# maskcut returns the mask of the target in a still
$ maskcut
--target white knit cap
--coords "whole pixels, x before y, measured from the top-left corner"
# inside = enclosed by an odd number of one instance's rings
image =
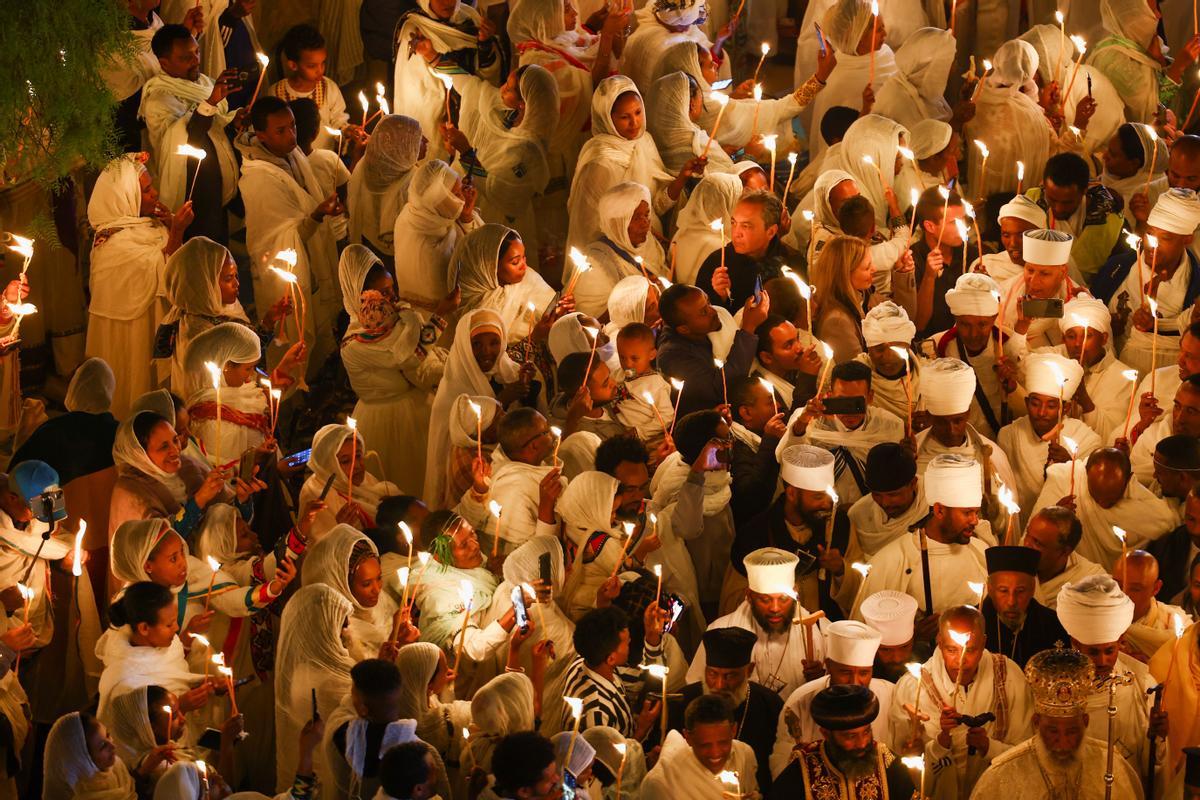
[[[1062,266],[1068,264],[1070,258],[1074,237],[1069,234],[1054,230],[1042,229],[1026,231],[1023,235],[1022,255],[1026,263],[1044,266]]]
[[[873,667],[875,655],[882,637],[878,631],[861,622],[849,620],[842,620],[831,623],[823,629],[825,640],[825,656],[840,665],[855,667]]]
[[[1122,592],[1115,580],[1107,574],[1099,574],[1086,577],[1077,583],[1064,585],[1057,596],[1057,612],[1059,620],[1068,634],[1074,639],[1085,645],[1100,645],[1118,641],[1133,622],[1134,602]]]
[[[835,484],[834,458],[831,452],[823,448],[805,444],[788,446],[781,454],[781,465],[780,476],[787,485],[802,489],[817,491],[824,491]]]
[[[923,485],[926,499],[931,507],[936,503],[953,508],[979,508],[982,503],[982,472],[979,462],[972,457],[953,454],[942,454],[935,457],[929,462],[923,477]]]
[[[914,639],[914,621],[918,606],[916,599],[905,593],[894,590],[882,590],[865,598],[860,606],[860,613],[867,624],[881,633],[880,646],[897,646],[907,644]]]
[[[749,589],[755,593],[776,595],[794,592],[796,577],[795,572],[799,562],[798,556],[782,549],[771,547],[756,549],[745,556],[744,563],[748,580]]]
[[[926,402],[927,410],[934,416],[951,416],[967,412],[973,399],[976,383],[976,376],[972,367],[958,359],[952,358],[940,358],[924,365],[921,375],[921,393]]]
[[[873,307],[865,316],[862,323],[862,333],[867,346],[872,347],[883,344],[899,344],[906,345],[912,341],[916,334],[915,324],[911,322],[904,308],[891,301],[884,301]]]
[[[1171,188],[1159,196],[1148,217],[1147,225],[1181,235],[1192,235],[1200,223],[1200,198],[1195,191],[1187,189]]]
[[[1077,361],[1056,353],[1033,353],[1027,357],[1025,364],[1025,387],[1028,393],[1057,398],[1061,396],[1068,400],[1074,395],[1083,377],[1083,369]]]
[[[950,311],[954,316],[979,316],[984,317],[997,315],[999,311],[1000,290],[995,280],[985,273],[965,273],[958,278],[953,289],[946,291],[945,298]]]
[[[1057,321],[1061,331],[1065,332],[1070,329],[1086,325],[1092,332],[1099,331],[1105,333],[1111,333],[1111,316],[1106,305],[1101,301],[1085,295],[1080,295],[1064,304],[1064,313],[1062,318]]]
[[[1009,218],[1015,218],[1023,220],[1035,226],[1039,229],[1044,229],[1047,224],[1047,213],[1036,202],[1024,195],[1017,195],[999,209],[998,219]]]
[[[933,119],[924,119],[909,128],[908,142],[916,159],[921,160],[932,157],[944,150],[949,143],[953,133],[952,127],[944,121]]]

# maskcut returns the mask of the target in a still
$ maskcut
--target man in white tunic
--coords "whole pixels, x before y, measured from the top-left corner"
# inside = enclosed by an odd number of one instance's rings
[[[852,526],[846,557],[852,562],[872,558],[884,547],[904,535],[928,515],[929,509],[916,474],[916,464],[910,452],[898,443],[882,443],[872,448],[866,458],[865,473],[868,492],[850,508],[849,515]]]
[[[1133,550],[1119,558],[1114,565],[1113,576],[1118,585],[1134,604],[1133,621],[1124,636],[1124,651],[1145,664],[1166,642],[1173,642],[1192,621],[1191,616],[1180,607],[1159,601],[1156,597],[1162,586],[1159,576],[1159,564],[1153,555],[1143,550]]]
[[[976,270],[981,263],[984,271],[1001,285],[1023,272],[1025,263],[1023,253],[1024,233],[1031,230],[1044,229],[1047,224],[1047,213],[1032,200],[1021,193],[1000,208],[998,215],[1001,240],[1004,249],[1000,253],[982,255],[982,262],[977,258],[971,267]]]
[[[1058,322],[1063,342],[1051,351],[1084,364],[1084,381],[1073,396],[1079,418],[1106,443],[1122,435],[1136,371],[1118,359],[1109,344],[1111,339],[1111,317],[1104,302],[1085,296],[1078,296],[1064,304],[1064,315]]]
[[[935,629],[938,614],[950,607],[978,601],[978,594],[968,586],[968,582],[985,582],[987,574],[984,551],[992,540],[988,523],[980,518],[980,505],[983,499],[981,469],[977,460],[948,454],[936,457],[926,470],[924,481],[926,498],[930,505],[930,513],[921,528],[902,536],[882,549],[870,561],[871,568],[858,595],[862,599],[884,589],[900,590],[916,599],[926,617],[917,624],[917,637],[928,639]],[[861,618],[860,610],[856,607],[854,617]]]
[[[1041,605],[1055,610],[1059,591],[1066,585],[1096,574],[1106,574],[1103,567],[1083,557],[1075,551],[1083,535],[1083,528],[1078,519],[1070,509],[1058,506],[1049,506],[1036,511],[1027,524],[1022,544],[1039,552],[1038,574],[1034,597]]]
[[[1147,426],[1163,413],[1164,409],[1170,408],[1180,383],[1187,378],[1200,372],[1200,322],[1193,322],[1183,329],[1179,338],[1179,350],[1176,363],[1160,367],[1150,374],[1145,374],[1137,388],[1138,406],[1134,413],[1133,424],[1145,419]]]
[[[1128,547],[1138,547],[1171,531],[1179,522],[1166,502],[1133,478],[1128,459],[1123,452],[1115,448],[1104,447],[1093,451],[1086,463],[1075,463],[1074,491],[1072,491],[1072,464],[1055,464],[1047,470],[1046,482],[1034,506],[1034,511],[1053,505],[1071,508],[1082,523],[1083,533],[1078,552],[1109,570],[1122,551],[1122,542],[1114,532],[1115,527],[1128,532]]]
[[[824,630],[826,650],[825,664],[827,675],[805,684],[794,691],[787,700],[778,721],[774,750],[770,757],[771,777],[777,777],[792,759],[794,746],[822,738],[821,733],[811,714],[812,701],[815,695],[829,686],[844,685],[855,685],[870,689],[883,709],[889,708],[894,686],[887,681],[872,677],[875,656],[880,642],[880,633],[867,625],[856,621],[843,620],[831,623]],[[888,743],[888,723],[885,715],[880,715],[871,724],[875,741]]]
[[[1023,270],[1000,285],[1001,325],[1006,334],[1013,333],[1024,336],[1030,350],[1061,344],[1062,335],[1052,310],[1045,316],[1046,310],[1037,310],[1038,316],[1029,316],[1037,304],[1032,304],[1026,312],[1025,301],[1060,301],[1065,303],[1081,290],[1068,277],[1069,262],[1074,239],[1070,234],[1052,230],[1027,230],[1022,234]]]
[[[904,308],[889,300],[872,307],[862,321],[862,333],[867,352],[858,354],[854,359],[872,367],[871,385],[873,397],[872,404],[903,420],[908,420],[910,410],[917,411],[921,401],[920,359],[909,349],[917,331]],[[907,358],[899,352],[907,353]]]
[[[1160,416],[1149,426],[1144,426],[1144,420],[1139,420],[1132,429],[1130,438],[1135,440],[1129,455],[1137,481],[1146,486],[1151,486],[1154,481],[1154,453],[1159,442],[1169,436],[1182,435],[1195,437],[1200,435],[1200,375],[1194,375],[1182,381],[1177,388],[1169,412]]]
[[[894,684],[907,670],[907,664],[912,661],[915,631],[914,622],[918,606],[917,601],[908,594],[891,590],[885,590],[866,597],[860,605],[860,613],[865,623],[881,633],[881,638],[876,654],[875,675]]]
[[[1061,623],[1071,638],[1071,646],[1092,660],[1098,682],[1117,674],[1128,677],[1132,682],[1119,686],[1115,696],[1116,714],[1114,735],[1115,751],[1126,759],[1139,775],[1145,775],[1148,767],[1151,741],[1157,744],[1159,771],[1167,764],[1165,739],[1168,728],[1168,716],[1165,710],[1152,708],[1153,696],[1146,693],[1155,684],[1146,665],[1121,651],[1121,641],[1133,620],[1134,604],[1108,575],[1096,575],[1064,587],[1059,594],[1057,612]],[[1106,710],[1109,704],[1107,688],[1098,688],[1091,693],[1087,702],[1089,736],[1106,740],[1109,721]],[[1159,785],[1164,785],[1161,772],[1157,779]],[[1148,733],[1158,738],[1151,740]]]
[[[978,778],[996,758],[1030,735],[1030,697],[1021,669],[1005,656],[985,651],[985,626],[982,614],[972,606],[955,606],[942,613],[938,631],[936,651],[921,667],[919,678],[907,673],[897,682],[889,714],[892,741],[921,749],[930,767],[925,779],[930,797],[968,797]],[[992,713],[995,719],[982,724],[966,718]]]
[[[672,800],[683,797],[693,800],[727,800],[731,793],[748,800],[760,797],[755,776],[757,765],[753,750],[746,743],[735,739],[736,725],[732,703],[724,696],[708,694],[695,698],[686,710],[684,732],[672,731],[668,733],[658,761],[640,786],[642,800]],[[735,773],[732,783],[726,783],[721,776],[730,777],[725,773]]]
[[[1103,740],[1089,736],[1088,698],[1094,689],[1095,676],[1091,661],[1076,649],[1057,648],[1043,651],[1032,657],[1024,673],[1033,697],[1033,736],[995,759],[978,781],[971,796],[972,800],[1064,800],[1076,797],[1101,797],[1106,792],[1107,749]],[[1123,757],[1117,756],[1113,762],[1113,797],[1142,798],[1142,786],[1138,775]]]
[[[753,650],[754,670],[751,678],[786,699],[799,686],[823,674],[824,642],[819,630],[814,630],[815,623],[798,624],[810,615],[795,599],[798,556],[778,548],[769,547],[753,551],[744,558],[748,582],[746,598],[733,613],[716,619],[708,628],[739,627],[754,632],[759,639]],[[685,676],[690,684],[703,679],[706,662],[705,648],[702,643]]]
[[[1072,409],[1070,401],[1082,381],[1083,369],[1078,362],[1056,353],[1039,353],[1028,356],[1025,363],[1025,405],[1028,413],[1003,428],[997,438],[1001,447],[1015,462],[1017,503],[1024,509],[1030,509],[1040,493],[1048,466],[1084,458],[1101,445],[1101,439],[1085,423],[1068,415]]]

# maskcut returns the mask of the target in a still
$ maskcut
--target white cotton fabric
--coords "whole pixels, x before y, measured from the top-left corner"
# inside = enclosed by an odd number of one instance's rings
[[[922,28],[912,33],[895,54],[896,71],[879,89],[872,112],[892,119],[909,128],[923,121],[935,120],[945,122],[951,118],[952,110],[944,96],[951,66],[955,56],[956,44],[953,33],[940,28]]]
[[[657,298],[658,288],[643,276],[639,274],[625,277],[616,283],[608,298],[607,308],[610,322],[604,329],[610,339],[615,339],[616,333],[622,328],[631,323],[646,323],[646,308],[649,295],[653,292]]]
[[[99,687],[99,699],[97,717],[108,726],[112,718],[112,704],[115,697],[141,687],[157,685],[177,694],[189,691],[203,680],[203,675],[191,673],[182,642],[177,635],[166,648],[133,645],[131,628],[127,625],[119,628],[111,628],[102,635],[96,645],[96,655],[103,664]]]
[[[99,66],[100,75],[112,94],[114,100],[119,102],[127,99],[140,90],[147,80],[160,72],[161,68],[157,58],[151,50],[151,42],[154,35],[164,24],[159,15],[152,10],[148,14],[148,28],[143,30],[129,30],[124,33],[129,37],[129,49],[115,48]]]
[[[773,547],[768,547],[755,550],[745,556],[744,561],[750,591],[761,594],[778,595],[794,592],[796,579],[795,570],[799,562],[797,554]]]
[[[628,229],[632,218],[641,204],[646,203],[652,210],[652,200],[646,187],[635,183],[624,182],[613,186],[600,197],[597,213],[599,230],[603,238],[593,242],[583,251],[590,268],[581,274],[575,283],[574,296],[578,310],[597,317],[602,316],[614,286],[624,278],[636,275],[663,275],[666,271],[663,249],[652,232],[648,232],[644,241],[635,247],[630,239]],[[572,263],[568,268],[563,282],[571,282],[577,272]]]
[[[934,457],[927,466],[923,478],[923,485],[926,497],[931,507],[936,503],[952,508],[979,508],[982,502],[983,485],[980,464],[974,458],[951,454],[943,454]]]
[[[377,604],[372,607],[363,606],[354,596],[350,583],[350,562],[355,548],[365,547],[371,556],[378,559],[378,551],[374,543],[358,530],[348,524],[339,524],[306,550],[301,576],[304,585],[322,583],[332,587],[354,606],[343,638],[352,657],[356,660],[375,657],[381,645],[391,634],[392,618],[397,606],[386,592],[381,592]]]
[[[1074,239],[1072,235],[1054,230],[1045,229],[1025,231],[1022,236],[1022,255],[1027,264],[1051,266],[1060,266],[1068,264]]]
[[[1106,334],[1111,332],[1111,316],[1106,306],[1102,301],[1086,296],[1078,296],[1064,304],[1064,313],[1062,318],[1058,320],[1059,327],[1064,333],[1072,328],[1081,327],[1085,324],[1089,329],[1089,337],[1095,330]]]
[[[1069,400],[1075,393],[1083,376],[1083,369],[1077,361],[1056,353],[1032,353],[1025,359],[1025,387],[1028,393],[1056,398],[1061,396]]]
[[[1143,123],[1129,123],[1139,142],[1143,155],[1143,162],[1140,168],[1132,175],[1122,178],[1115,177],[1105,168],[1099,178],[1103,185],[1121,196],[1125,203],[1124,214],[1127,221],[1131,223],[1135,222],[1129,209],[1130,201],[1135,193],[1146,192],[1151,202],[1167,188],[1165,174],[1169,160],[1169,152],[1166,141],[1161,137],[1152,140],[1150,135],[1153,129]],[[1107,139],[1101,145],[1106,148],[1109,144]]]
[[[580,312],[572,312],[561,317],[552,325],[548,335],[547,346],[554,361],[560,364],[569,355],[576,353],[590,353],[593,348],[592,334],[584,328],[600,329],[599,323],[593,318]],[[608,342],[596,347],[596,358],[611,366],[615,365],[619,371],[619,358],[616,353],[614,340],[611,336]]]
[[[133,424],[139,413],[152,413],[163,416],[159,409],[152,412],[138,412],[133,413],[119,425],[114,441],[113,450],[113,458],[119,474],[143,475],[161,484],[178,505],[182,505],[187,497],[187,490],[178,472],[168,473],[156,465],[148,456],[134,433]],[[172,407],[169,416],[163,417],[169,425],[174,425],[174,411]],[[167,403],[171,402],[168,396]]]
[[[886,646],[894,646],[905,645],[913,640],[914,621],[918,606],[916,599],[905,593],[893,590],[883,590],[870,595],[863,600],[858,610],[865,623],[881,633],[879,645]]]
[[[113,767],[106,772],[101,772],[92,760],[88,751],[85,731],[78,712],[70,712],[57,719],[48,735],[45,746],[46,757],[43,764],[43,800],[74,800],[81,797],[90,800],[136,800],[137,796],[133,780],[126,766],[119,756]]]
[[[1100,645],[1118,641],[1133,622],[1134,608],[1133,600],[1123,593],[1116,581],[1106,573],[1087,577],[1074,584],[1068,584],[1059,591],[1056,608],[1059,620],[1069,636],[1085,645]]]
[[[657,145],[666,169],[673,173],[679,172],[687,161],[704,153],[709,137],[708,133],[691,120],[689,113],[692,91],[692,81],[686,73],[678,71],[660,77],[654,82],[651,94],[651,103],[647,109],[647,125]],[[727,172],[733,170],[733,162],[721,147],[719,141],[714,141],[707,154],[708,162],[704,172]]]
[[[877,227],[885,230],[889,211],[879,173],[881,169],[890,187],[895,184],[894,166],[902,138],[907,131],[899,123],[876,114],[870,114],[857,119],[847,131],[839,151],[826,160],[826,169],[840,169],[852,175],[860,193],[870,201],[875,212]],[[867,155],[871,156],[875,166],[865,163],[862,158]]]
[[[882,344],[895,344],[906,347],[916,336],[915,324],[911,322],[905,310],[891,301],[884,301],[871,309],[863,319],[862,332],[867,347],[873,347]]]
[[[1148,49],[1157,35],[1158,17],[1147,4],[1138,0],[1100,0],[1100,9],[1103,28],[1110,36],[1097,44],[1088,55],[1088,62],[1109,78],[1124,103],[1127,121],[1151,124],[1159,101],[1159,80],[1164,67],[1148,54]]]
[[[417,723],[417,735],[444,754],[450,751],[452,741],[447,731],[448,715],[443,715],[443,706],[430,696],[428,686],[440,664],[441,650],[431,642],[418,642],[401,647],[396,663],[402,675],[399,709],[401,717],[415,719]],[[458,739],[458,726],[452,725],[455,733],[454,740]],[[457,701],[453,705],[468,705],[464,702]]]
[[[796,444],[783,449],[780,459],[780,476],[784,483],[793,487],[811,491],[823,492],[835,484],[834,468],[834,458],[831,452],[824,448],[803,444]]]
[[[1012,218],[1020,219],[1036,226],[1037,229],[1045,229],[1048,221],[1046,211],[1026,195],[1021,194],[1013,197],[1013,199],[1001,206],[997,219]]]
[[[721,247],[721,234],[710,227],[713,221],[721,219],[728,232],[732,228],[731,213],[743,192],[743,187],[739,177],[732,174],[706,174],[692,192],[687,203],[677,217],[677,228],[672,240],[675,249],[674,260],[673,281],[693,284],[704,260]]]
[[[984,317],[997,315],[999,311],[1000,289],[994,279],[983,273],[965,273],[956,280],[955,287],[945,293],[945,298],[950,311],[955,316],[979,316]]]
[[[256,364],[261,358],[261,344],[256,331],[238,322],[221,323],[191,340],[184,361],[186,385],[175,389],[184,394],[189,408],[202,403],[219,401],[222,408],[265,418],[267,414],[267,391],[253,379],[237,387],[228,387],[222,370],[229,364]],[[192,436],[202,443],[208,459],[213,465],[224,465],[236,460],[247,450],[261,445],[266,437],[261,429],[236,424],[225,418],[218,426],[216,419],[199,419],[193,415],[190,429]],[[213,386],[211,373],[204,366],[214,362],[222,372],[219,391]]]
[[[947,122],[936,119],[923,119],[908,127],[908,146],[912,149],[915,159],[922,160],[935,156],[947,147],[953,135],[953,129]]]
[[[115,379],[112,369],[103,359],[94,357],[86,360],[77,368],[68,386],[64,401],[67,411],[95,414],[101,414],[109,411],[115,387]]]
[[[403,115],[389,115],[382,118],[373,129],[362,158],[353,171],[348,186],[349,236],[352,243],[363,243],[364,239],[386,254],[394,254],[393,229],[395,221],[405,203],[413,169],[420,157],[423,137],[419,122]]]
[[[541,314],[554,296],[554,291],[534,269],[527,269],[522,280],[518,284],[500,285],[498,277],[498,263],[503,253],[506,239],[517,232],[504,225],[488,223],[470,233],[458,243],[451,261],[452,274],[456,274],[461,294],[461,311],[488,309],[495,311],[502,319],[506,336],[504,344],[519,341],[527,336],[532,327],[527,304],[533,303],[537,316]]]
[[[464,207],[464,200],[452,193],[460,178],[459,174],[445,162],[435,159],[425,162],[411,172],[407,203],[395,218],[394,239],[396,250],[403,255],[397,267],[398,292],[401,297],[419,307],[431,308],[451,291],[454,281],[449,269],[451,257],[463,234],[458,222]]]
[[[967,364],[958,359],[950,358],[940,358],[925,364],[922,373],[922,395],[931,414],[938,416],[950,416],[967,412],[973,400],[976,380],[974,370]]]
[[[313,500],[321,492],[330,475],[336,474],[330,495],[325,500],[331,507],[324,512],[332,518],[336,513],[334,497],[346,500],[347,476],[336,455],[351,435],[355,436],[364,454],[364,460],[369,462],[372,453],[366,450],[367,446],[361,431],[355,431],[343,424],[328,424],[319,429],[313,438],[309,467],[312,473],[305,484],[300,506],[304,506],[304,495],[311,493]],[[353,485],[353,501],[373,517],[381,501],[389,496],[402,494],[401,489],[391,482],[374,476],[368,468],[361,481],[356,480]],[[334,527],[330,525],[322,530],[322,534]]]
[[[825,638],[826,657],[839,664],[856,667],[873,667],[876,653],[882,638],[880,632],[859,621],[841,620],[832,623],[821,630]]]
[[[1200,224],[1200,198],[1195,191],[1181,188],[1172,188],[1160,195],[1149,215],[1146,225],[1184,236],[1191,236]]]

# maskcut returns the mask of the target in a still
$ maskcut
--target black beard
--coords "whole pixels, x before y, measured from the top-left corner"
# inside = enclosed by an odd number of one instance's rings
[[[867,748],[864,754],[860,755],[841,749],[832,739],[825,739],[825,745],[827,754],[835,767],[849,779],[856,780],[874,774],[876,769],[876,755],[874,742]]]

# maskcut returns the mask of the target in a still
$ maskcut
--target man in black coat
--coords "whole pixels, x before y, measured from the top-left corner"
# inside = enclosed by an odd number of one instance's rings
[[[723,234],[728,243],[721,249],[710,254],[702,264],[696,278],[696,285],[705,292],[714,305],[722,305],[733,313],[754,294],[756,287],[781,274],[788,250],[780,243],[782,204],[774,194],[764,190],[752,190],[743,194],[731,213],[732,230]]]
[[[982,604],[986,633],[986,649],[1006,656],[1023,668],[1030,657],[1041,650],[1052,649],[1057,642],[1069,642],[1068,638],[1055,612],[1041,605],[1034,597],[1040,552],[1032,548],[1021,546],[993,546],[984,551],[988,571],[987,594]]]

